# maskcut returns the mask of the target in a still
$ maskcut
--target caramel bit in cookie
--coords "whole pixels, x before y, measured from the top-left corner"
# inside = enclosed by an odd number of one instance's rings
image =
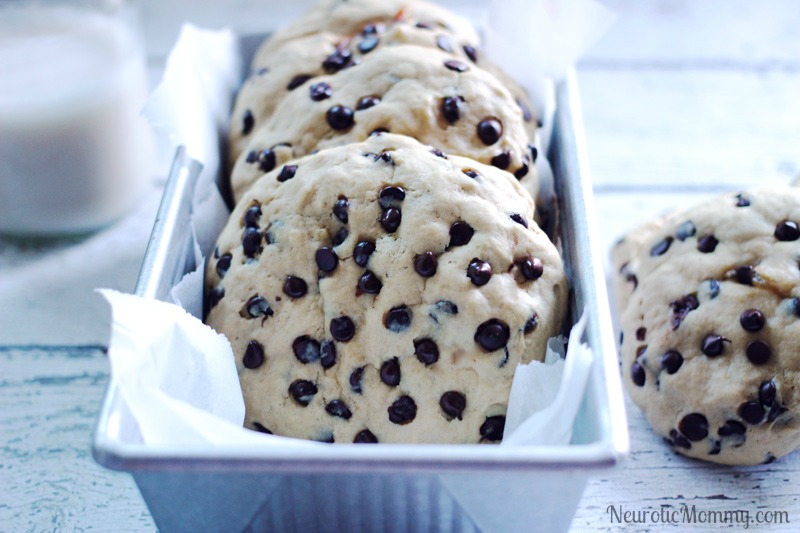
[[[265,319],[273,315],[274,313],[266,299],[262,296],[255,295],[248,300],[240,314],[243,318],[252,319],[262,317]]]
[[[662,240],[655,244],[650,250],[650,255],[654,257],[659,256],[665,254],[674,240],[672,236],[667,236]]]
[[[353,252],[353,259],[358,266],[366,267],[370,256],[374,252],[376,247],[374,241],[359,241],[356,245]]]
[[[454,391],[448,391],[441,395],[439,403],[442,411],[449,420],[455,419],[462,420],[463,418],[463,412],[466,407],[466,396],[460,392]]]
[[[522,215],[518,214],[514,214],[510,215],[510,217],[513,221],[521,225],[527,229],[529,227],[528,223]]]
[[[735,277],[737,281],[741,284],[745,285],[752,286],[756,276],[756,272],[754,267],[750,265],[743,265],[735,268]]]
[[[477,179],[480,175],[479,173],[472,169],[464,169],[463,172],[464,174],[473,179]]]
[[[470,45],[465,45],[462,47],[464,52],[467,56],[473,63],[477,62],[478,58],[478,53],[476,48]]]
[[[485,351],[490,352],[498,350],[506,346],[510,336],[509,326],[503,321],[495,318],[492,318],[479,325],[473,338]]]
[[[377,437],[368,429],[364,429],[358,433],[355,437],[353,442],[358,444],[369,443],[378,443]]]
[[[324,369],[328,369],[334,366],[337,360],[337,354],[335,344],[331,341],[325,338],[320,345],[320,363]]]
[[[480,139],[485,145],[489,146],[498,142],[503,132],[503,127],[501,121],[494,117],[486,117],[477,126],[477,134]]]
[[[496,442],[502,440],[505,424],[505,416],[499,415],[495,416],[486,417],[484,423],[480,426],[479,431],[482,440]]]
[[[348,224],[348,211],[350,205],[348,199],[344,195],[340,195],[337,201],[332,209],[333,215],[343,223]]]
[[[718,436],[722,437],[726,437],[736,435],[744,435],[746,432],[746,426],[737,420],[732,419],[727,421],[719,428],[717,432]]]
[[[379,38],[373,35],[368,35],[362,38],[362,39],[357,45],[358,50],[363,54],[367,54],[376,48],[380,42]]]
[[[668,441],[671,445],[682,448],[687,449],[691,448],[691,444],[687,438],[680,434],[680,432],[676,429],[672,429],[670,432],[670,438]]]
[[[396,186],[387,186],[382,189],[379,194],[379,203],[382,209],[386,210],[392,207],[400,207],[405,198],[406,194],[403,188]]]
[[[539,258],[531,257],[522,259],[518,260],[517,259],[516,264],[525,279],[530,280],[535,280],[539,278],[543,275],[544,267],[542,262]]]
[[[414,261],[414,269],[419,275],[426,278],[436,275],[438,262],[436,257],[432,251],[428,251],[421,254],[416,255]]]
[[[448,36],[444,35],[438,35],[436,41],[437,47],[444,51],[449,53],[453,53],[454,51],[452,40]]]
[[[384,317],[384,324],[386,328],[395,333],[398,333],[404,331],[410,327],[413,315],[411,309],[404,305],[400,305],[389,310]]]
[[[347,316],[341,316],[331,320],[330,325],[330,331],[335,340],[342,342],[348,342],[354,337],[356,330],[355,325],[351,318]]]
[[[289,180],[293,178],[296,174],[298,167],[295,165],[285,165],[281,170],[277,177],[277,181],[284,182]]]
[[[355,123],[353,110],[348,107],[340,105],[335,105],[329,109],[326,114],[327,121],[331,128],[338,131],[346,130],[352,127]]]
[[[495,156],[491,160],[491,165],[502,170],[507,170],[511,163],[511,154],[509,150],[507,150]]]
[[[730,340],[719,335],[715,334],[709,334],[702,341],[701,349],[704,354],[709,357],[715,357],[721,355],[724,350],[724,342],[731,342]]]
[[[364,369],[363,365],[362,367],[357,368],[352,371],[349,377],[349,382],[351,389],[354,393],[361,394],[363,393],[362,381]]]
[[[394,233],[398,229],[402,219],[402,214],[400,208],[390,208],[383,211],[380,221],[381,226],[389,233]]]
[[[277,163],[276,156],[273,150],[269,149],[260,151],[256,154],[255,159],[253,163],[257,162],[261,171],[265,173],[272,171],[275,167]],[[248,155],[248,162],[250,158],[250,155]]]
[[[776,225],[774,236],[780,241],[795,241],[800,239],[800,229],[797,222],[789,220],[784,220]]]
[[[676,228],[676,232],[675,237],[680,241],[684,241],[688,238],[694,236],[696,233],[696,227],[692,221],[686,221]]]
[[[335,251],[328,247],[324,246],[318,249],[315,254],[315,258],[318,268],[324,272],[333,272],[337,267],[339,258]]]
[[[382,364],[379,374],[382,382],[391,387],[396,387],[400,384],[401,378],[401,371],[398,357],[393,357]]]
[[[631,378],[634,384],[640,387],[644,386],[646,380],[646,376],[644,368],[636,361],[634,361],[631,366],[630,373]]]
[[[345,420],[349,420],[352,416],[352,412],[351,411],[345,402],[339,399],[334,399],[327,404],[325,408],[326,412],[331,416],[341,418]]]
[[[677,300],[670,303],[673,313],[671,320],[673,331],[676,331],[688,314],[690,312],[698,308],[699,302],[695,293],[691,293],[684,296]]]
[[[253,258],[262,251],[261,243],[263,236],[258,229],[251,227],[246,227],[243,233],[242,240],[243,253],[246,257]]]
[[[306,334],[295,339],[292,346],[295,357],[303,364],[310,364],[320,360],[320,343]]]
[[[467,269],[467,275],[475,286],[481,286],[485,285],[489,282],[492,275],[492,266],[487,262],[477,258],[473,258]]]
[[[708,421],[706,417],[699,413],[692,413],[683,417],[679,424],[678,429],[689,441],[696,442],[705,439],[708,435]]]
[[[309,404],[318,391],[317,387],[312,381],[297,379],[289,387],[289,392],[293,399],[300,405],[304,407]]]
[[[760,384],[758,395],[760,403],[766,406],[772,406],[775,401],[777,392],[777,388],[775,382],[772,380],[766,380]]]
[[[752,332],[760,331],[765,326],[765,318],[762,312],[757,309],[748,309],[741,313],[739,321],[742,327],[746,330]]]
[[[255,118],[251,110],[248,109],[244,111],[242,119],[242,135],[248,135],[252,131],[255,124]]]
[[[332,74],[337,72],[345,68],[353,65],[353,61],[352,53],[349,49],[337,47],[337,49],[324,60],[322,64],[322,67],[327,73]]]
[[[231,265],[232,261],[232,254],[226,253],[219,258],[216,264],[216,271],[219,277],[222,278],[224,277]]]
[[[257,369],[264,363],[265,357],[263,347],[260,343],[252,339],[248,344],[242,359],[244,367],[248,369]]]
[[[735,196],[736,200],[737,198],[736,207],[746,207],[751,205],[751,201],[747,198],[743,196],[743,193],[740,193]]]
[[[456,60],[448,60],[444,62],[444,66],[448,69],[460,73],[467,71],[469,69],[468,65],[460,61]]]
[[[262,213],[260,205],[252,205],[246,210],[242,220],[244,226],[258,228],[260,218]]]
[[[527,335],[531,333],[535,330],[537,326],[539,321],[539,317],[537,313],[533,312],[529,319],[526,322],[523,327],[523,333]]]
[[[404,395],[397,399],[392,404],[387,410],[390,421],[395,424],[404,425],[413,421],[417,413],[417,407],[415,401],[410,396]]]
[[[221,300],[225,294],[224,288],[220,287],[216,287],[210,291],[208,299],[209,305],[209,309],[215,307]]]
[[[342,227],[335,233],[332,239],[334,246],[338,246],[345,242],[345,241],[349,235],[347,228]]]
[[[450,239],[448,246],[449,247],[466,245],[471,239],[474,234],[474,230],[467,222],[459,220],[453,223],[449,231]]]
[[[283,292],[288,296],[295,299],[304,296],[307,292],[307,283],[302,278],[291,275],[287,277],[283,286]]]
[[[739,416],[746,422],[749,424],[754,425],[760,424],[763,420],[766,413],[764,407],[758,402],[751,401],[743,403],[739,406],[738,411]]]
[[[375,106],[382,101],[380,97],[373,95],[367,95],[369,96],[364,96],[359,99],[356,105],[356,111],[365,110]]]
[[[317,82],[319,83],[312,84],[309,88],[309,95],[312,101],[321,101],[327,99],[331,97],[333,93],[332,88],[328,83],[324,82]]]
[[[711,234],[700,236],[697,242],[697,250],[703,253],[711,253],[715,251],[716,247],[719,242],[717,238]]]
[[[308,74],[299,74],[292,78],[287,85],[287,90],[291,91],[301,86],[313,77],[312,75]]]
[[[668,374],[675,374],[681,367],[684,361],[682,354],[676,350],[669,350],[661,356],[661,364],[663,369],[667,371]]]
[[[373,294],[379,294],[382,288],[382,282],[371,270],[366,270],[359,279],[357,286],[359,291],[362,293]]]
[[[455,124],[460,118],[460,107],[464,102],[464,98],[460,96],[449,96],[443,98],[440,106],[442,114],[447,122],[450,124]]]
[[[438,345],[431,338],[426,338],[420,339],[414,341],[415,354],[418,360],[426,366],[429,366],[435,363],[439,360],[439,352]]]
[[[746,356],[751,363],[755,365],[763,365],[769,361],[771,354],[771,350],[770,346],[766,341],[760,340],[756,340],[748,343],[746,347]]]
[[[523,165],[514,172],[514,176],[519,180],[521,179],[527,175],[529,171],[529,167],[527,163],[523,163]]]
[[[253,425],[253,429],[258,432],[272,435],[274,433],[260,423],[258,422],[253,422],[252,425]]]

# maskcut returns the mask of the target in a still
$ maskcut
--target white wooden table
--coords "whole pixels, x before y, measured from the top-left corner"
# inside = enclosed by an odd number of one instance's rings
[[[668,208],[686,206],[721,192],[758,184],[791,182],[800,172],[800,3],[793,0],[604,0],[621,18],[578,67],[600,235],[605,250],[628,228]],[[157,184],[139,210],[114,228],[80,243],[42,247],[21,247],[0,239],[0,531],[154,531],[154,524],[130,476],[99,468],[91,459],[90,438],[108,376],[108,363],[102,348],[107,344],[108,309],[90,289],[100,286],[131,290],[159,198]],[[796,531],[800,529],[800,452],[766,466],[733,468],[713,466],[677,456],[650,431],[638,409],[628,406],[632,453],[618,469],[590,481],[573,522],[571,530],[708,531],[743,528],[743,523],[708,523],[728,511],[748,511],[754,531]],[[169,2],[142,1],[145,30],[156,67],[186,12]],[[228,2],[224,13],[245,20],[255,1]],[[195,23],[217,24],[220,7],[189,12]],[[754,524],[757,512],[775,512],[783,524]],[[682,506],[694,507],[701,524],[680,523]],[[627,517],[646,521],[625,525],[614,518],[621,511],[635,512]]]

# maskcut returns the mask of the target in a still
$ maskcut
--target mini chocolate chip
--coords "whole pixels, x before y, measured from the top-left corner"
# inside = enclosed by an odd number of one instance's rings
[[[248,109],[244,112],[242,120],[242,134],[247,135],[251,132],[255,124],[255,118],[251,110]]]
[[[380,127],[373,130],[371,131],[369,135],[370,137],[379,135],[383,133],[389,133],[389,130],[385,128]]]
[[[314,84],[309,87],[309,95],[312,101],[321,101],[331,97],[333,93],[332,88],[328,83],[324,82],[319,82]]]
[[[507,170],[511,163],[511,152],[507,150],[495,156],[491,160],[491,165],[502,170]]]
[[[677,447],[687,449],[691,449],[691,443],[684,436],[679,433],[677,429],[672,429],[670,432],[671,444]]]
[[[730,340],[716,334],[709,334],[703,339],[701,348],[703,353],[709,357],[715,357],[721,355],[724,350],[724,342],[726,341],[730,342]]]
[[[688,238],[694,236],[696,233],[696,228],[692,221],[687,221],[678,226],[675,236],[679,241],[684,241]]]
[[[446,155],[440,150],[436,148],[431,148],[431,153],[440,158],[444,159],[448,159]]]
[[[513,214],[509,216],[513,221],[521,225],[526,228],[528,228],[528,224],[524,217],[522,215],[518,214]]]
[[[534,145],[528,144],[528,148],[531,154],[531,159],[532,163],[535,163],[538,157],[538,149]]]
[[[433,29],[433,26],[429,23],[421,21],[417,22],[415,26],[418,28],[423,29],[429,30]]]
[[[642,326],[642,327],[637,328],[636,332],[635,333],[636,339],[639,341],[644,341],[646,337],[646,328]]]
[[[260,218],[262,213],[260,205],[253,205],[248,208],[243,216],[243,222],[245,227],[252,227],[257,228],[259,223]]]
[[[334,246],[338,246],[342,244],[347,238],[349,234],[347,228],[342,227],[335,233],[332,240]]]
[[[466,407],[466,398],[464,394],[456,391],[448,391],[441,395],[439,403],[440,406],[445,415],[450,419],[455,418],[462,421],[463,412]]]
[[[670,303],[673,313],[671,320],[673,331],[677,329],[686,317],[688,313],[698,308],[699,302],[695,294],[687,294],[679,299]]]
[[[292,298],[299,298],[303,296],[307,293],[307,283],[301,278],[289,275],[286,279],[283,288],[284,293]]]
[[[725,437],[735,435],[742,435],[746,433],[746,426],[737,420],[728,420],[718,429],[717,434],[721,437]]]
[[[713,438],[711,442],[711,446],[709,449],[708,454],[711,455],[718,455],[721,451],[721,442],[718,440],[713,440]]]
[[[740,316],[740,325],[746,330],[752,332],[760,331],[765,326],[765,318],[762,312],[757,309],[746,309]]]
[[[496,143],[502,135],[503,131],[502,123],[497,119],[493,117],[489,117],[482,120],[477,127],[477,134],[483,143],[488,146]]]
[[[667,252],[673,240],[672,236],[668,236],[651,247],[650,251],[650,255],[655,257],[656,256],[660,256]]]
[[[456,315],[459,311],[457,305],[451,301],[447,300],[438,300],[435,305],[436,310],[446,314],[452,315]]]
[[[367,23],[361,31],[362,35],[371,35],[381,33],[385,30],[385,26],[381,23]]]
[[[529,172],[529,169],[528,164],[524,163],[521,167],[514,172],[514,176],[519,180],[526,176]]]
[[[524,121],[527,122],[532,122],[533,114],[531,110],[523,100],[517,97],[516,102],[522,112]]]
[[[444,51],[450,53],[454,52],[452,41],[447,35],[441,35],[436,38],[436,43],[439,48]]]
[[[328,414],[332,416],[341,418],[345,420],[349,420],[352,416],[352,412],[343,400],[338,399],[334,399],[326,405],[325,409]]]
[[[424,339],[419,339],[414,341],[415,354],[418,360],[426,366],[430,366],[439,360],[439,350],[437,344],[432,339],[426,338]]]
[[[367,443],[378,443],[378,439],[372,432],[366,429],[358,433],[355,437],[353,442],[358,444]]]
[[[716,247],[719,242],[714,235],[704,235],[698,238],[697,247],[698,251],[702,253],[710,253],[714,252]]]
[[[311,401],[318,390],[315,384],[310,381],[297,379],[289,386],[289,392],[295,401],[302,406],[307,406]]]
[[[362,382],[364,368],[363,366],[357,368],[352,371],[349,377],[349,383],[351,388],[354,393],[361,394],[363,393]]]
[[[400,207],[405,198],[406,194],[403,188],[395,186],[387,186],[381,190],[378,197],[381,208],[385,210],[391,207]]]
[[[366,54],[370,52],[376,48],[379,43],[379,38],[371,35],[363,38],[357,45],[358,49],[362,54]]]
[[[771,353],[770,345],[766,341],[760,340],[756,340],[748,343],[746,347],[746,355],[750,362],[755,365],[761,365],[766,363],[770,359]]]
[[[646,379],[646,374],[644,368],[636,361],[634,361],[631,366],[631,378],[634,384],[640,387],[644,386]]]
[[[766,413],[764,408],[759,402],[745,402],[739,406],[738,411],[739,416],[746,422],[752,425],[756,425],[761,423]]]
[[[786,220],[779,223],[776,227],[774,235],[779,241],[795,241],[800,239],[800,228],[796,222],[788,220]]]
[[[384,318],[384,324],[386,328],[395,333],[398,333],[404,331],[410,327],[413,315],[411,309],[404,305],[400,305],[392,308],[387,312]]]
[[[714,299],[719,296],[720,290],[720,286],[718,281],[714,279],[708,279],[709,289],[709,298]]]
[[[474,336],[474,340],[487,352],[495,351],[506,346],[510,336],[510,331],[508,325],[500,319],[492,318],[479,325]]]
[[[416,255],[414,261],[414,267],[416,272],[421,276],[426,278],[434,276],[437,270],[437,259],[433,252],[428,251],[421,254]]]
[[[534,331],[537,327],[539,318],[537,313],[533,312],[531,316],[526,322],[523,328],[523,333],[528,334]]]
[[[315,259],[318,266],[323,272],[331,272],[337,268],[339,256],[331,248],[323,246],[316,251],[315,255]]]
[[[266,173],[271,171],[275,168],[276,164],[276,156],[273,150],[267,149],[258,153],[257,158],[258,163],[261,171]]]
[[[356,110],[365,110],[370,108],[380,103],[381,99],[377,96],[370,95],[368,96],[364,96],[359,99],[356,105]]]
[[[287,86],[287,90],[291,91],[304,84],[314,76],[307,74],[301,74],[296,76],[289,82]]]
[[[325,71],[330,74],[337,72],[350,65],[352,58],[352,54],[349,49],[343,48],[338,48],[323,61],[322,66]]]
[[[319,442],[324,443],[328,443],[330,444],[335,442],[334,436],[333,436],[332,432],[322,433],[317,439],[313,439]]]
[[[453,223],[449,231],[450,239],[448,247],[459,246],[469,243],[474,234],[474,229],[466,222],[460,220]]]
[[[469,177],[473,179],[477,179],[480,176],[479,173],[472,169],[467,169],[463,170],[464,175],[465,174]]]
[[[448,69],[459,73],[464,72],[470,68],[466,64],[460,61],[456,60],[448,60],[444,62],[444,66]]]
[[[736,206],[739,207],[746,207],[751,205],[751,203],[749,199],[743,196],[743,193],[740,193],[735,196],[737,200]]]
[[[272,435],[274,433],[258,422],[253,422],[253,428],[258,432]]]
[[[792,306],[794,314],[796,317],[800,318],[800,297],[797,297],[792,300]]]
[[[391,358],[383,363],[380,369],[380,379],[386,384],[391,387],[395,387],[398,386],[401,380],[401,372],[398,357]]]
[[[736,268],[735,273],[736,278],[738,282],[745,285],[752,286],[756,273],[754,267],[750,265],[744,265]]]
[[[770,406],[774,403],[776,396],[777,392],[776,383],[772,380],[768,380],[761,383],[758,394],[760,403],[766,406]]]
[[[453,124],[459,120],[460,116],[460,112],[459,105],[464,102],[463,97],[459,96],[451,97],[453,96],[443,97],[441,104],[441,112],[448,123]]]
[[[298,168],[296,165],[285,165],[281,170],[277,178],[277,182],[283,182],[287,181],[295,176]]]
[[[232,254],[223,254],[219,259],[216,264],[216,271],[220,278],[223,278],[229,269],[231,265],[232,261]]]
[[[254,340],[250,340],[243,356],[243,367],[250,369],[254,369],[258,368],[263,364],[265,357],[263,347],[260,343]]]
[[[477,62],[477,50],[473,46],[467,45],[463,45],[463,49],[468,58],[473,62]]]
[[[348,215],[349,203],[348,199],[344,196],[340,196],[334,206],[332,210],[333,214],[342,222],[346,224],[348,223]]]
[[[394,401],[390,407],[387,410],[390,421],[395,424],[404,425],[413,421],[417,413],[417,406],[413,399],[409,396],[402,396]]]
[[[337,354],[335,344],[331,341],[326,339],[321,342],[320,347],[320,360],[321,366],[325,369],[329,369],[335,365],[337,358]]]
[[[496,416],[487,417],[480,427],[479,432],[481,436],[481,440],[494,441],[499,441],[502,439],[505,426],[505,416],[498,415]]]
[[[469,277],[473,284],[477,286],[482,286],[488,283],[492,275],[492,270],[491,266],[488,262],[475,258],[473,258],[467,269],[467,277]]]
[[[705,439],[708,435],[708,421],[705,416],[699,413],[692,413],[683,417],[678,426],[679,431],[688,439],[693,442],[696,442]]]
[[[306,334],[295,339],[292,346],[295,357],[304,364],[309,364],[318,361],[320,358],[320,343]]]
[[[245,306],[246,316],[242,315],[244,317],[249,318],[268,317],[272,316],[274,312],[265,298],[257,295],[249,299]]]
[[[348,107],[340,105],[335,105],[328,110],[326,115],[328,123],[332,129],[339,131],[351,128],[355,122],[354,119],[354,111]]]
[[[359,279],[357,286],[361,292],[369,294],[379,294],[382,288],[382,283],[378,277],[371,271],[367,270]]]
[[[544,269],[543,263],[540,259],[533,257],[529,257],[523,259],[517,260],[516,264],[523,276],[528,280],[535,280],[542,276]]]
[[[381,226],[389,233],[394,233],[398,229],[402,219],[402,215],[399,208],[389,208],[384,211],[381,217],[380,222]]]
[[[372,241],[360,241],[355,246],[353,254],[353,258],[356,264],[362,267],[366,267],[370,256],[375,250],[375,243]]]
[[[341,316],[331,320],[330,325],[330,331],[335,340],[342,342],[348,342],[354,337],[356,330],[355,325],[350,317],[346,316]]]
[[[684,359],[681,353],[675,350],[669,350],[661,356],[661,363],[662,367],[666,370],[668,374],[675,374],[679,370],[683,363]]]

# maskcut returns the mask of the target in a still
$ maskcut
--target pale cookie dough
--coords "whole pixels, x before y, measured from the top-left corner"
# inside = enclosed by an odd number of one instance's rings
[[[621,318],[621,353],[624,381],[633,400],[642,408],[653,427],[679,453],[709,461],[728,464],[757,464],[771,461],[800,447],[800,228],[800,189],[788,187],[752,190],[711,200],[688,211],[672,214],[628,234],[613,250]]]
[[[497,169],[462,158],[446,156],[403,135],[379,134],[362,143],[328,149],[278,167],[258,181],[237,205],[219,239],[216,253],[207,266],[208,323],[231,340],[245,400],[247,427],[293,437],[334,442],[479,443],[500,441],[512,378],[517,363],[543,359],[547,339],[560,332],[565,313],[567,282],[558,252],[532,220],[533,203],[523,189]]]
[[[386,131],[408,135],[450,154],[462,155],[509,171],[509,179],[519,179],[535,200],[538,189],[538,177],[535,172],[536,149],[529,145],[522,110],[508,91],[489,73],[440,50],[423,48],[415,45],[396,45],[376,50],[362,58],[361,63],[330,75],[317,77],[288,93],[266,123],[251,135],[248,145],[237,161],[232,173],[232,188],[236,202],[258,178],[289,160],[325,148],[363,141],[375,132]]]

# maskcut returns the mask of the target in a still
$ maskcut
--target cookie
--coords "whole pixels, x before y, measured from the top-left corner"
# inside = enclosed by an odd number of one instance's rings
[[[621,312],[621,352],[623,376],[630,396],[645,413],[652,426],[679,453],[709,461],[728,464],[755,464],[769,462],[800,447],[800,228],[800,189],[785,187],[730,194],[648,224],[625,237],[613,250],[618,298]]]
[[[277,168],[258,181],[237,205],[219,239],[216,256],[207,265],[208,324],[227,336],[233,346],[246,406],[246,427],[288,436],[334,442],[404,442],[479,443],[500,440],[511,382],[517,363],[543,359],[547,339],[560,331],[565,312],[567,284],[558,252],[532,220],[533,202],[521,187],[496,168],[439,152],[406,137],[381,133],[364,142],[323,150]]]
[[[400,44],[376,50],[363,57],[361,63],[332,75],[320,76],[289,92],[267,122],[250,136],[248,146],[238,159],[232,171],[232,187],[236,201],[261,176],[288,161],[320,149],[366,140],[373,133],[384,131],[408,135],[450,154],[465,156],[509,171],[509,179],[518,178],[535,199],[538,188],[538,178],[533,164],[536,152],[529,144],[522,111],[511,94],[490,73],[461,61],[440,50]],[[322,90],[328,95],[322,99],[317,96]]]

